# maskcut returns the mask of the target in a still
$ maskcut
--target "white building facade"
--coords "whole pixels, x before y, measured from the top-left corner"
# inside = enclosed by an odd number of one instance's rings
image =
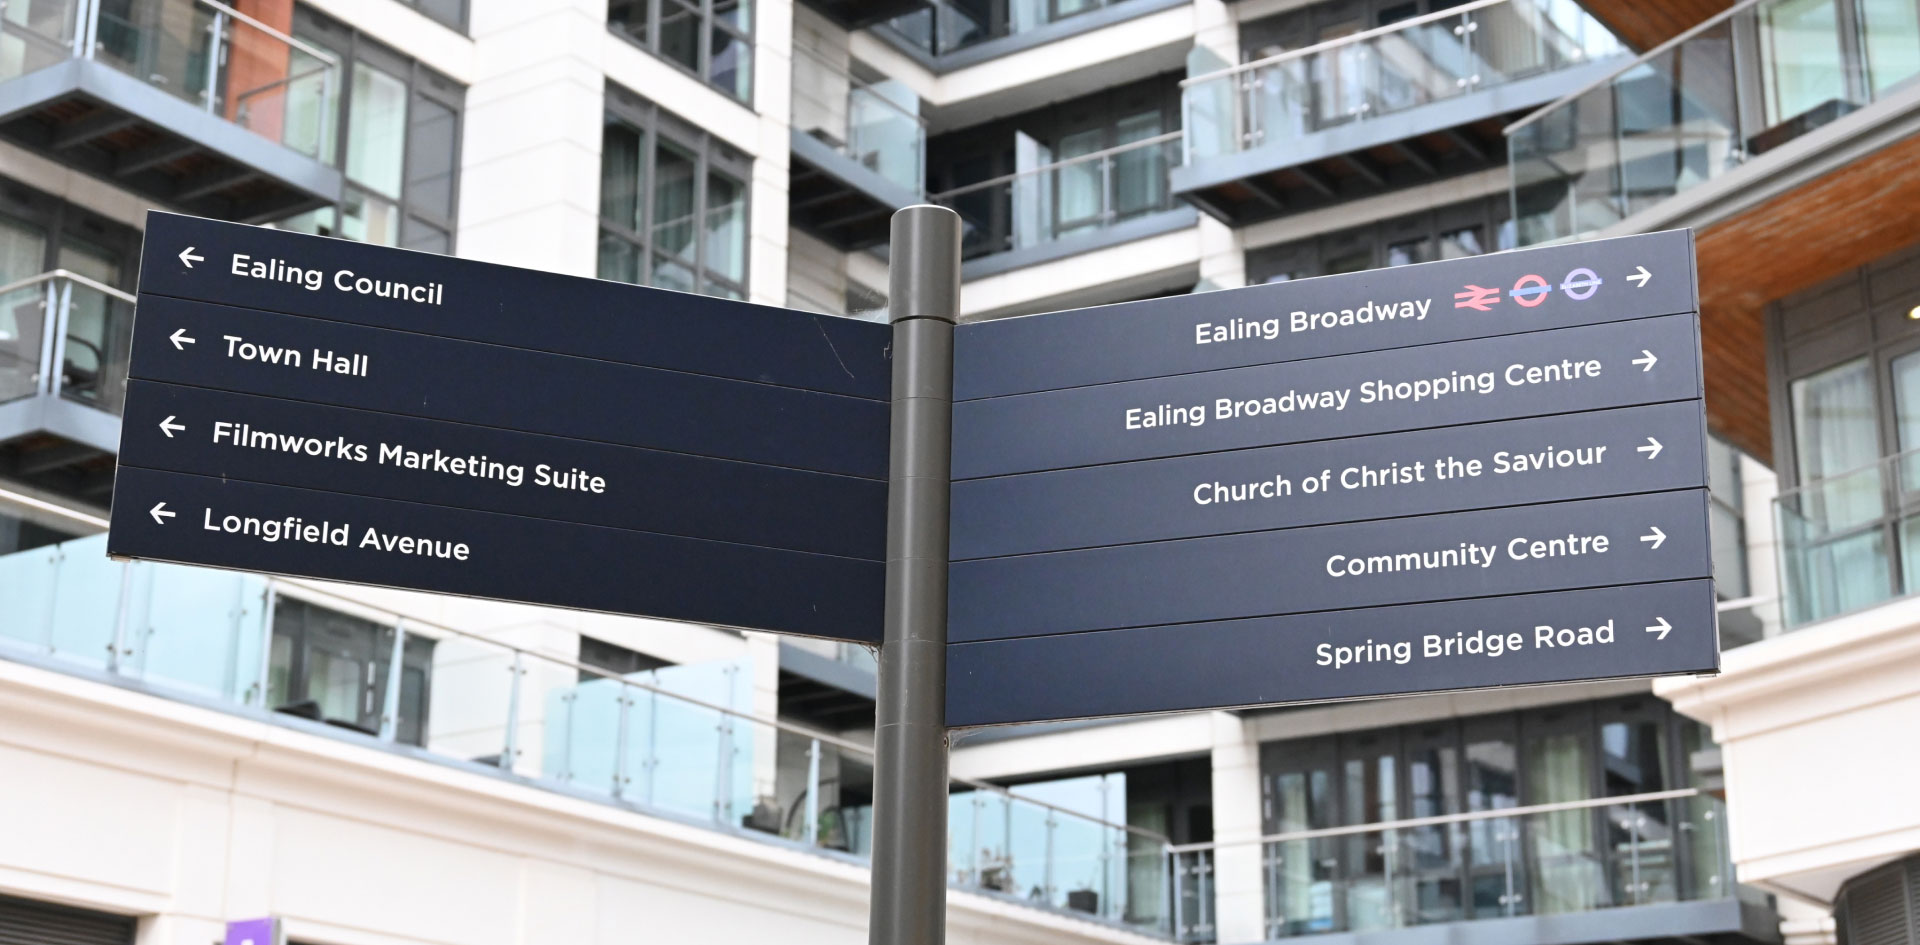
[[[1910,735],[1920,724],[1920,631],[1906,559],[1907,352],[1920,303],[1920,234],[1864,211],[1906,199],[1920,64],[1920,5],[1912,0],[1592,0],[88,0],[9,0],[0,6],[0,942],[205,943],[235,920],[271,916],[300,944],[865,941],[874,658],[859,647],[708,627],[105,559],[104,542],[144,213],[154,208],[850,317],[885,317],[887,216],[914,202],[952,206],[965,222],[963,319],[987,319],[1445,259],[1580,237],[1695,226],[1700,242],[1724,674],[1712,680],[1634,681],[960,732],[952,759],[949,939],[961,943],[1873,942],[1920,942],[1920,803]]]

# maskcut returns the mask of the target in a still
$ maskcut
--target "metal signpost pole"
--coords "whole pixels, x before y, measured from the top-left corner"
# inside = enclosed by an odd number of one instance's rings
[[[893,374],[884,632],[878,680],[870,945],[939,945],[945,941],[948,746],[945,725],[948,553],[954,332],[960,288],[960,228],[958,216],[946,208],[922,205],[901,209],[892,218],[890,257],[890,311],[893,330]]]

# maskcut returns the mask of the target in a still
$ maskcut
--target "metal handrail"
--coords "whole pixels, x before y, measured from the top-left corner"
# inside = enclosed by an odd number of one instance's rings
[[[597,667],[511,645],[492,638],[367,604],[317,585],[299,581],[271,577],[266,580],[269,594],[283,588],[295,588],[295,597],[319,604],[343,603],[355,610],[380,614],[397,624],[403,622],[410,628],[425,627],[447,636],[470,640],[595,676],[752,723],[764,725],[872,759],[873,749],[835,735],[783,720],[762,717],[630,679]],[[1145,836],[1164,845],[1170,843],[1169,837],[1146,829],[1107,821],[1040,800],[1017,794],[1004,787],[961,777],[949,777],[951,782],[1002,795],[1014,800],[1055,811],[1075,818]]]
[[[1870,470],[1879,470],[1905,460],[1920,457],[1920,447],[1898,453],[1884,456],[1865,464],[1805,482],[1791,488],[1778,491],[1772,500],[1777,504],[1790,497],[1829,486],[1838,480],[1855,476]]]
[[[928,201],[935,201],[1014,181],[1018,179],[1074,165],[1108,157],[1118,153],[1177,140],[1183,137],[1184,130],[1177,130],[1153,137],[1078,156],[1038,167],[1001,176],[928,195]]]
[[[1511,136],[1518,130],[1541,119],[1544,115],[1616,79],[1621,75],[1643,64],[1746,9],[1759,5],[1764,0],[1742,0],[1733,6],[1682,32],[1627,63],[1619,69],[1574,90],[1524,116],[1503,128],[1502,136]]]
[[[828,60],[818,52],[805,46],[794,46],[801,53],[801,57],[796,57],[796,65],[799,58],[805,58],[822,67],[831,73],[846,80],[852,85],[871,92],[874,83],[856,76],[848,69]],[[910,112],[896,102],[876,92],[874,96],[902,116],[911,118],[924,129],[927,125],[927,119],[916,112]]]
[[[1475,1],[1368,30],[1340,37],[1297,49],[1289,50],[1256,60],[1227,67],[1181,80],[1180,85],[1183,89],[1190,85],[1312,55],[1343,46],[1364,41],[1493,6],[1518,1],[1514,0],[1473,0]]]
[[[195,0],[288,44],[337,68],[341,64],[335,54],[296,38],[277,29],[218,0]]]
[[[1274,834],[1237,841],[1217,841],[1169,846],[1169,853],[1174,854],[1211,850],[1223,847],[1296,841],[1496,819],[1642,803],[1699,796],[1706,793],[1696,787],[1631,795],[1597,798],[1415,818]]]
[[[66,279],[129,303],[136,302],[135,296],[82,275],[65,269],[56,269],[0,286],[0,296],[44,282]]]

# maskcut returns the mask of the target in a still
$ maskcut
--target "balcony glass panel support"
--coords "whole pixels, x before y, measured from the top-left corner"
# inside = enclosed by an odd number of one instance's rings
[[[1130,129],[1123,124],[1118,133],[1122,143],[1115,147],[1078,154],[1015,173],[930,195],[929,201],[955,210],[963,221],[963,250],[967,258],[1046,244],[1108,228],[1178,206],[1167,184],[1167,171],[1181,162],[1183,133],[1157,134],[1149,127]],[[994,227],[995,215],[1014,221],[1012,227]]]
[[[1514,206],[1521,245],[1568,240],[1592,234],[1692,188],[1718,178],[1752,159],[1872,103],[1920,73],[1920,14],[1911,5],[1877,0],[1745,0],[1634,60],[1612,76],[1529,115],[1506,129]]]
[[[338,57],[216,0],[9,0],[0,11],[0,81],[23,76],[76,58],[97,62],[308,157],[325,160],[336,96],[341,88]]]
[[[1240,843],[1189,844],[1172,847],[1177,941],[1213,942],[1211,877],[1217,860],[1256,849],[1263,880],[1264,918],[1269,939],[1284,939],[1325,933],[1407,928],[1479,918],[1582,913],[1627,906],[1723,899],[1734,895],[1722,800],[1694,788],[1289,832]],[[1461,869],[1471,862],[1474,892],[1470,915],[1461,913],[1466,903],[1439,908],[1433,897],[1435,838],[1443,838],[1463,852],[1453,863]],[[1595,819],[1605,824],[1606,850],[1593,844]]]
[[[620,675],[510,642],[379,611],[304,583],[187,566],[108,560],[104,534],[0,556],[0,598],[10,605],[0,628],[0,656],[122,682],[161,695],[354,741],[370,750],[406,750],[482,776],[501,776],[723,831],[864,862],[871,845],[873,762],[871,749],[801,725],[753,716],[752,668],[741,659],[682,665]],[[951,785],[951,884],[1016,902],[1161,935],[1171,934],[1167,837],[1125,824],[1125,777],[1110,774],[1010,789],[962,779]]]
[[[1604,26],[1577,5],[1556,0],[1479,0],[1239,65],[1198,73],[1183,81],[1183,107],[1190,162],[1241,152],[1354,122],[1368,120],[1622,54],[1625,48]]]
[[[118,416],[124,407],[134,296],[68,270],[56,270],[0,287],[0,404],[35,396],[57,396]]]

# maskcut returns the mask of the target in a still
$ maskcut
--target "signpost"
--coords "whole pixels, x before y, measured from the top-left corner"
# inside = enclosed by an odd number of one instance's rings
[[[1696,295],[1690,234],[1672,232],[962,326],[957,333],[947,724],[954,727],[1713,670],[1717,669]]]
[[[880,642],[889,412],[887,326],[155,212],[148,222],[109,544],[110,554],[864,641]]]
[[[109,554],[879,643],[871,942],[928,945],[943,941],[947,731],[956,727],[1716,670],[1717,666],[1696,290],[1690,234],[1673,232],[959,326],[959,220],[951,211],[922,205],[894,217],[891,327],[165,214],[149,217]]]

